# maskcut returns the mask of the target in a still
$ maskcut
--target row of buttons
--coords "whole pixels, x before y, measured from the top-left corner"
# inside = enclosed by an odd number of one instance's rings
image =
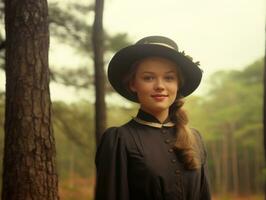
[[[167,144],[168,144],[172,141],[170,139],[166,139],[165,142]]]
[[[180,170],[176,168],[174,172],[175,175],[177,176],[175,184],[176,184],[177,191],[178,195],[178,200],[180,197],[181,199],[183,195],[182,186],[181,173],[181,171]],[[168,145],[169,145],[173,146],[170,144],[173,143],[173,140],[166,138],[165,140],[164,138],[164,143]],[[161,132],[164,136],[165,137],[167,133],[167,132],[163,127],[161,131]],[[176,164],[177,164],[177,159],[172,157],[171,162],[171,163]],[[172,147],[170,147],[168,150],[169,153],[174,153],[174,148]]]

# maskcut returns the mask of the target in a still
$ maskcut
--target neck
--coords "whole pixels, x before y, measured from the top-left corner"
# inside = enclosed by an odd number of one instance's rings
[[[158,119],[159,122],[162,123],[167,119],[169,113],[169,109],[164,110],[160,111],[154,111],[148,110],[144,108],[141,107],[142,110],[152,115],[157,119]]]

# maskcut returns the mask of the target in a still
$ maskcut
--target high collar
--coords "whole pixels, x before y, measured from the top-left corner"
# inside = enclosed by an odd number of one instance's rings
[[[133,119],[138,123],[149,126],[158,128],[167,127],[171,127],[175,125],[173,122],[171,122],[169,117],[162,123],[155,117],[152,115],[146,112],[141,109],[139,109],[137,116],[134,118]]]

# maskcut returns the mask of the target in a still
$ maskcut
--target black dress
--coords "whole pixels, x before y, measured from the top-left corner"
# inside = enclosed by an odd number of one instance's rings
[[[207,200],[211,199],[207,175],[206,152],[199,133],[193,129],[192,131],[196,136],[198,143],[199,155],[202,162],[202,167],[198,170],[186,170],[180,160],[177,152],[173,149],[175,141],[175,127],[170,123],[162,124],[153,116],[139,109],[137,120],[132,120],[120,127],[115,127],[107,129],[103,136],[100,144],[97,150],[96,157],[96,164],[97,174],[95,200],[100,200]],[[145,121],[154,123],[145,124]]]

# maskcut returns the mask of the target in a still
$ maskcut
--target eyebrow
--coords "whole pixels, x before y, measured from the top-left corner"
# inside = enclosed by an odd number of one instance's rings
[[[154,74],[156,72],[150,71],[144,71],[141,73],[147,73]],[[176,73],[176,71],[172,70],[168,71],[164,73]]]
[[[176,71],[172,70],[170,71],[164,72],[167,73],[178,73]],[[146,71],[145,71],[141,73],[145,73],[154,74],[154,72]]]
[[[178,73],[176,71],[172,70],[167,72],[165,73]]]
[[[154,74],[154,72],[145,71],[141,73],[143,73],[144,74],[146,73],[150,74]]]

